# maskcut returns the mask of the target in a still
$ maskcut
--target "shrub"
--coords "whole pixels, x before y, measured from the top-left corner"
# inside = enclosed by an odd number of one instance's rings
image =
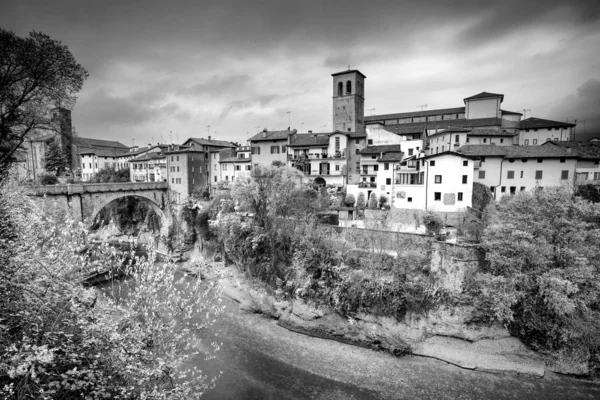
[[[386,208],[386,206],[390,206],[388,204],[388,200],[387,196],[383,195],[381,195],[379,199],[379,207],[382,208]]]
[[[355,197],[352,193],[348,193],[345,198],[345,205],[349,207],[353,207],[355,203],[356,202]]]
[[[444,224],[442,218],[437,214],[433,212],[429,211],[423,215],[422,220],[428,234],[433,235],[439,236],[441,230]]]
[[[378,197],[376,193],[374,192],[373,191],[370,195],[369,200],[369,209],[374,210],[378,208]]]
[[[52,174],[41,174],[39,179],[41,184],[44,185],[53,185],[58,183],[58,179],[56,175]]]
[[[366,206],[366,198],[365,193],[361,191],[362,192],[359,192],[356,203],[356,207],[360,209],[364,209]]]

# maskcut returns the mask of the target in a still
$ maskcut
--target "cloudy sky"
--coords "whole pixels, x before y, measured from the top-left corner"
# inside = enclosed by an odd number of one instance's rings
[[[0,26],[24,37],[31,30],[41,31],[63,42],[90,73],[73,112],[73,122],[81,136],[118,140],[127,145],[161,141],[182,141],[189,137],[211,137],[242,142],[263,128],[284,129],[290,125],[299,130],[327,131],[331,129],[332,73],[352,68],[366,74],[366,115],[418,110],[417,106],[427,104],[428,109],[463,106],[462,98],[484,91],[505,94],[503,109],[515,111],[528,109],[527,116],[560,120],[578,120],[577,137],[600,135],[600,1],[563,1],[541,0],[489,2],[478,0],[416,1],[297,0],[143,1],[60,1],[0,0]]]

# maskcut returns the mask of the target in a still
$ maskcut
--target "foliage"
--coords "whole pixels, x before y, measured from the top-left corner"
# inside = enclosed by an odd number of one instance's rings
[[[422,221],[425,227],[428,234],[439,235],[441,230],[444,225],[442,218],[437,214],[433,212],[429,211],[422,216]]]
[[[472,203],[472,208],[478,211],[483,212],[484,210],[490,203],[493,199],[493,194],[488,186],[478,182],[473,182]]]
[[[366,198],[365,193],[361,191],[361,193],[360,191],[357,197],[356,206],[356,207],[360,209],[364,209],[366,206]]]
[[[62,148],[56,141],[52,141],[49,145],[45,154],[45,170],[53,173],[57,175],[60,175],[69,168],[69,165]]]
[[[378,208],[378,197],[376,193],[374,192],[372,192],[369,197],[369,204],[368,202],[369,209],[374,210]]]
[[[589,184],[579,185],[575,191],[575,195],[594,203],[600,203],[600,192],[597,186]]]
[[[93,224],[91,229],[97,229],[112,222],[122,231],[130,230],[132,233],[137,234],[141,224],[145,223],[147,228],[155,232],[160,231],[161,222],[161,218],[147,201],[141,198],[132,196],[127,196],[113,201],[105,206],[99,211]]]
[[[58,183],[58,179],[56,175],[49,173],[45,173],[47,174],[40,174],[39,178],[40,184],[45,185],[54,185]]]
[[[96,172],[96,173],[90,181],[94,183],[101,183],[124,182],[130,182],[130,168],[117,169],[113,166],[108,165]]]
[[[284,167],[286,164],[282,161],[278,160],[274,160],[272,163],[272,166],[277,167]]]
[[[27,38],[17,37],[14,32],[0,28],[0,102],[1,106],[0,111],[0,180],[4,179],[15,152],[22,144],[27,136],[35,132],[50,131],[61,133],[59,128],[48,112],[50,108],[58,106],[72,108],[76,99],[76,93],[80,91],[88,73],[75,59],[66,46],[42,33],[33,31]]]
[[[355,203],[356,202],[355,197],[352,193],[348,193],[345,198],[345,202],[346,206],[351,207],[353,207]]]
[[[388,197],[382,194],[379,199],[379,207],[382,208],[386,208],[386,206],[389,206],[388,201]]]
[[[487,265],[474,281],[474,289],[479,308],[489,316],[507,324],[513,333],[535,348],[545,350],[554,350],[566,347],[583,348],[597,356],[600,348],[600,284],[597,278],[600,265],[600,205],[591,203],[571,194],[566,188],[550,188],[529,192],[523,192],[499,204],[491,214],[490,223],[483,236]]]
[[[95,247],[86,245],[87,231],[83,224],[62,223],[53,216],[40,210],[16,187],[4,185],[0,194],[0,250],[3,261],[0,271],[0,314],[2,318],[0,331],[0,389],[1,397],[18,399],[111,398],[119,399],[150,398],[156,399],[197,397],[215,382],[199,371],[191,362],[201,342],[209,342],[201,348],[211,359],[219,346],[215,340],[205,337],[207,327],[222,310],[218,288],[201,284],[199,279],[173,274],[174,265],[155,263],[153,249],[148,252],[148,259],[136,258],[134,263],[124,261],[135,257],[134,253],[123,255],[105,244]],[[94,270],[113,270],[123,268],[131,278],[112,289],[108,288],[100,292],[93,288],[86,288],[80,283]]]

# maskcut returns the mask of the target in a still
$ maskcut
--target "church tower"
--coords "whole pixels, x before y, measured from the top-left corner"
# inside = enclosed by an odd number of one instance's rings
[[[332,74],[333,80],[333,131],[339,130],[345,132],[364,132],[364,81],[367,77],[357,70],[349,70]]]

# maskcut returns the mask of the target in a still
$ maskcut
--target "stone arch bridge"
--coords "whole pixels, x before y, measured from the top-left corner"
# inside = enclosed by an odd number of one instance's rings
[[[64,212],[74,220],[91,223],[102,208],[111,202],[120,198],[133,196],[144,199],[161,218],[161,236],[166,236],[169,224],[169,218],[163,211],[164,206],[168,201],[167,195],[168,187],[168,182],[126,182],[124,183],[90,183],[44,186],[27,186],[28,194],[33,197],[40,206],[47,210]]]

